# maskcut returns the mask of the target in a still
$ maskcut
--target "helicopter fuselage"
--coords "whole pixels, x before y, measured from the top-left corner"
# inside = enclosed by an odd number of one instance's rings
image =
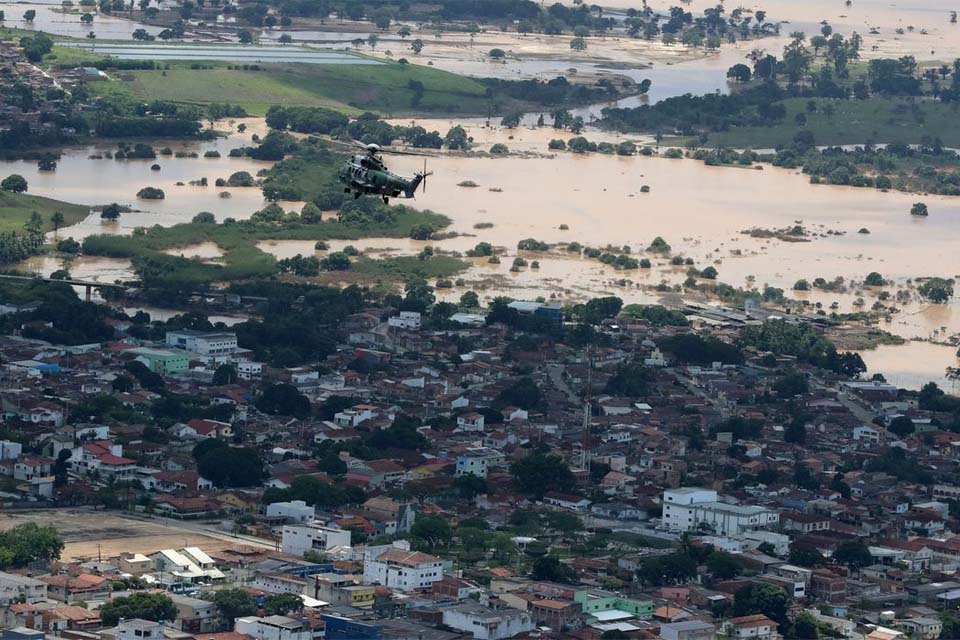
[[[423,175],[419,174],[412,179],[408,179],[391,172],[380,157],[373,153],[354,155],[342,165],[338,173],[338,177],[345,186],[345,191],[353,193],[356,198],[362,195],[376,195],[382,197],[385,202],[390,198],[412,198],[423,179]]]

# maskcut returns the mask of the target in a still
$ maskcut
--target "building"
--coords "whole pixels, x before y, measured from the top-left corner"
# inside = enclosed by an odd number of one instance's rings
[[[141,347],[127,350],[127,353],[135,355],[135,359],[141,362],[151,371],[160,375],[172,375],[187,370],[189,366],[189,358],[185,353],[165,350]]]
[[[719,502],[716,491],[699,488],[666,489],[663,494],[662,527],[674,532],[698,531],[723,536],[738,536],[748,531],[775,527],[779,522],[779,512],[762,507],[733,505]]]
[[[757,614],[735,618],[725,621],[723,629],[726,636],[732,640],[748,639],[753,640],[780,640],[781,637],[777,630],[777,623],[761,614]]]
[[[238,348],[237,334],[228,332],[209,332],[189,330],[180,330],[178,331],[168,331],[165,340],[167,346],[178,348],[205,356],[221,356],[233,354]]]
[[[412,330],[418,330],[421,326],[421,315],[419,312],[409,311],[401,311],[398,316],[390,317],[388,320],[388,326],[394,328]]]
[[[326,526],[318,522],[310,522],[298,525],[284,525],[282,532],[281,551],[302,557],[308,551],[312,551],[322,553],[333,547],[349,547],[351,543],[351,536],[350,531]]]
[[[535,628],[529,613],[513,609],[494,610],[478,604],[471,603],[445,608],[443,612],[442,621],[445,626],[466,633],[470,633],[476,640],[499,640],[513,637],[519,634],[531,631]]]
[[[370,547],[365,551],[364,560],[363,582],[374,583],[402,591],[408,591],[431,588],[432,584],[443,578],[443,562],[438,558],[428,554],[409,550],[409,543],[404,543],[400,546],[396,544],[384,547]]]
[[[456,458],[456,465],[455,474],[459,476],[471,474],[481,478],[486,478],[489,469],[493,467],[505,464],[505,457],[503,453],[494,449],[486,447],[472,447]]]
[[[177,616],[174,622],[175,626],[182,631],[193,634],[204,633],[209,633],[217,630],[217,611],[213,602],[171,592],[169,595],[177,609]]]
[[[268,518],[284,518],[288,521],[293,522],[311,522],[315,517],[315,510],[312,506],[308,506],[304,501],[277,502],[267,505],[266,513]]]
[[[713,624],[699,620],[688,620],[664,624],[660,626],[659,637],[663,640],[714,640],[716,637],[716,630]]]
[[[39,580],[15,574],[0,572],[0,606],[5,606],[16,600],[24,599],[29,603],[47,599],[47,584]]]
[[[246,634],[258,640],[312,640],[313,635],[311,630],[305,621],[297,620],[284,616],[275,615],[266,617],[240,617],[235,620],[235,632]]]

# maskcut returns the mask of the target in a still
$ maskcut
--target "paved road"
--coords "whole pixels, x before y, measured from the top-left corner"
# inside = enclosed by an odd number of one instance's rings
[[[580,404],[582,400],[579,395],[574,392],[567,383],[562,374],[565,368],[564,365],[552,364],[547,366],[547,371],[550,379],[553,385],[567,396],[570,402],[574,404]]]

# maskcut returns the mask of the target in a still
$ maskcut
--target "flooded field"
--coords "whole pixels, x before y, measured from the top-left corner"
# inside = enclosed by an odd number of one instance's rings
[[[331,64],[374,65],[381,64],[379,61],[345,53],[313,50],[296,47],[278,47],[256,46],[245,47],[229,46],[195,45],[129,45],[67,42],[59,44],[89,51],[94,54],[132,60],[185,60],[276,63]]]
[[[134,31],[144,29],[153,36],[159,33],[163,28],[143,24],[123,18],[96,13],[94,20],[90,25],[80,22],[81,12],[64,12],[60,10],[60,1],[54,2],[32,2],[28,3],[0,2],[0,9],[6,14],[3,26],[34,31],[42,31],[52,35],[64,37],[85,38],[91,32],[99,39],[130,40]],[[23,14],[32,8],[37,14],[31,23],[23,19]]]

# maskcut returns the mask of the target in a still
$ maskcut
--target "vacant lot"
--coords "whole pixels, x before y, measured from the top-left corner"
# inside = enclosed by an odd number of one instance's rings
[[[147,554],[166,548],[180,548],[184,546],[197,546],[214,555],[224,549],[250,545],[245,541],[234,542],[227,538],[179,527],[168,521],[129,518],[90,509],[61,509],[63,510],[10,512],[0,513],[0,530],[4,530],[26,522],[35,522],[42,525],[53,525],[60,531],[66,543],[62,560],[88,560],[97,557],[99,551],[103,558],[114,557],[125,551]]]

